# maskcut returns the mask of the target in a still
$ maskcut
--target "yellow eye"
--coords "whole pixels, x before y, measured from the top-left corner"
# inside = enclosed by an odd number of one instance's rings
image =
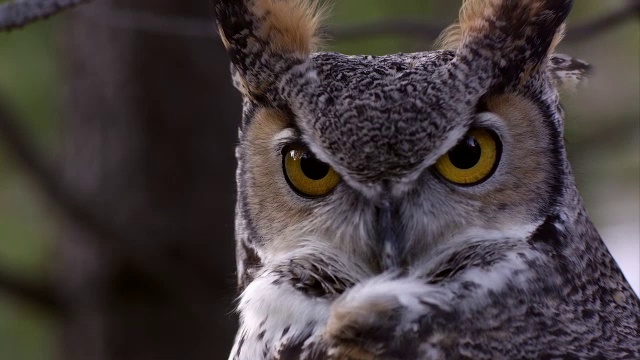
[[[435,166],[437,171],[446,179],[451,182],[460,185],[475,185],[489,178],[495,170],[500,159],[501,146],[496,134],[486,129],[473,129],[451,150],[448,153],[438,160]]]
[[[290,186],[299,194],[306,197],[320,197],[329,194],[338,184],[341,178],[329,165],[319,160],[307,149],[301,146],[292,146],[285,149],[283,156],[283,168],[285,177]]]

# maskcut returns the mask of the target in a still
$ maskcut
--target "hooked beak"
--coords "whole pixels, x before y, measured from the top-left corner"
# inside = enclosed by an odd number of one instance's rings
[[[400,266],[400,261],[404,246],[402,241],[403,233],[400,223],[400,213],[399,204],[391,199],[385,198],[380,203],[377,208],[377,228],[378,240],[382,250],[382,265],[385,270],[396,269]]]

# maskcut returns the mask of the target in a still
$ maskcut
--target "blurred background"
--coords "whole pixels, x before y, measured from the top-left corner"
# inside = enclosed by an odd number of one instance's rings
[[[235,283],[233,231],[234,181],[234,145],[241,108],[239,97],[231,86],[226,54],[214,34],[209,1],[155,0],[103,0],[9,33],[0,33],[0,99],[13,110],[40,153],[62,171],[64,183],[74,190],[70,196],[61,196],[62,207],[47,200],[30,171],[11,158],[0,140],[0,273],[32,285],[23,290],[35,298],[46,293],[39,284],[56,283],[55,292],[75,306],[63,315],[45,298],[35,305],[0,291],[0,359],[24,360],[75,359],[179,359],[225,359],[234,334],[233,300]],[[588,85],[563,96],[567,112],[566,140],[577,181],[593,220],[637,293],[640,287],[640,30],[637,16],[583,37],[571,30],[624,7],[627,1],[577,1],[568,25],[569,37],[559,50],[593,63],[596,71]],[[388,0],[335,0],[329,27],[332,37],[326,49],[352,54],[377,54],[429,50],[435,32],[455,19],[461,1]],[[83,218],[74,208],[77,198],[86,199],[95,210],[94,218]],[[115,246],[109,226],[122,240]]]

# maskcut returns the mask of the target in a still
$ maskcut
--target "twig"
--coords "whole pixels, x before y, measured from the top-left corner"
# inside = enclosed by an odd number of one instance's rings
[[[31,280],[23,279],[0,270],[0,292],[2,292],[33,304],[55,314],[61,313],[63,309],[54,289],[45,283],[38,283]]]
[[[4,31],[22,27],[38,20],[49,17],[69,8],[73,7],[92,0],[17,0],[0,5],[0,31]]]
[[[212,20],[172,16],[166,16],[130,10],[113,9],[96,14],[96,20],[114,27],[136,29],[141,31],[189,37],[212,37],[216,34]],[[338,26],[326,30],[330,37],[340,40],[345,40],[392,35],[400,35],[424,40],[435,39],[447,25],[413,20],[386,20],[361,24]],[[0,31],[21,27],[37,20],[51,16],[59,12],[92,0],[18,0],[0,5]],[[568,33],[567,41],[582,41],[621,23],[626,20],[640,15],[640,0],[629,0],[626,6],[586,23],[572,28]]]

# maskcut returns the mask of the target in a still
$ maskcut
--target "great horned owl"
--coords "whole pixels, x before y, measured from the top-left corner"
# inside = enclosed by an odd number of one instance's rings
[[[238,153],[237,249],[240,327],[230,359],[397,359],[640,358],[640,303],[609,253],[587,215],[575,185],[563,142],[563,114],[557,88],[580,80],[589,66],[578,60],[555,54],[572,0],[467,0],[458,23],[446,31],[439,51],[383,56],[351,56],[335,53],[315,53],[321,14],[316,1],[288,0],[219,0],[215,8],[221,37],[231,57],[234,82],[245,98]]]

